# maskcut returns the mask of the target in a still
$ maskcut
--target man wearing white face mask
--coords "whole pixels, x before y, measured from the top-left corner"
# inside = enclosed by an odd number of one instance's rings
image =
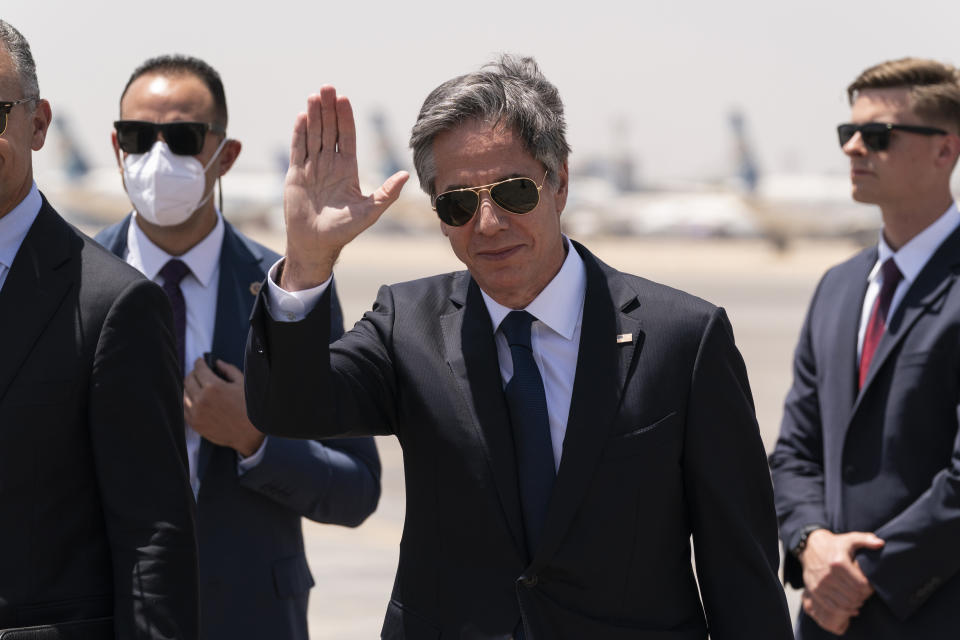
[[[208,639],[244,637],[307,638],[307,597],[313,582],[305,557],[300,518],[355,527],[371,513],[378,503],[380,466],[375,446],[370,437],[326,442],[265,437],[248,422],[244,407],[242,363],[249,316],[261,282],[278,255],[238,233],[216,208],[213,196],[216,180],[230,170],[241,150],[241,142],[227,137],[227,111],[223,85],[217,72],[200,59],[182,56],[164,56],[148,60],[134,71],[122,95],[112,142],[134,212],[96,237],[102,244],[162,286],[171,300],[184,378],[184,413],[191,484],[198,503],[198,539],[200,554],[201,636]],[[333,304],[331,322],[343,332],[339,303]]]

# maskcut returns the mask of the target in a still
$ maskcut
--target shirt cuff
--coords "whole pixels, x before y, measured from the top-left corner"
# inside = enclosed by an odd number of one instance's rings
[[[267,279],[268,287],[267,295],[269,312],[274,321],[283,322],[297,322],[303,319],[312,311],[332,280],[332,275],[324,283],[312,288],[293,292],[284,290],[275,282],[280,266],[284,259],[280,258],[269,270]]]
[[[247,457],[243,457],[241,454],[237,453],[238,459],[237,465],[238,475],[242,475],[259,464],[262,460],[265,454],[265,450],[269,436],[265,436],[263,441],[257,451]]]

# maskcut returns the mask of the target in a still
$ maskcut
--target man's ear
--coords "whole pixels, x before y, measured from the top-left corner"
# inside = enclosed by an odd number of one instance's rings
[[[120,149],[117,134],[115,130],[111,132],[111,142],[115,157],[118,168],[123,173],[122,157],[122,153]]]
[[[38,99],[32,115],[33,133],[31,144],[32,151],[39,151],[44,145],[47,132],[52,121],[52,113],[50,105],[48,101],[44,99]]]
[[[560,215],[565,208],[568,192],[568,164],[566,159],[562,164],[557,172],[556,177],[555,195],[555,200],[557,208],[557,214]]]
[[[219,157],[219,176],[225,175],[233,166],[242,149],[242,144],[239,140],[228,139],[225,143]]]

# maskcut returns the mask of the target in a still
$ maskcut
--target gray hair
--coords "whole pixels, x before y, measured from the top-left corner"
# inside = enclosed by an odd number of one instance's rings
[[[534,58],[503,54],[497,61],[489,63],[476,72],[460,76],[443,83],[429,94],[422,107],[411,133],[410,146],[413,150],[415,166],[422,189],[430,195],[435,195],[436,170],[432,146],[436,136],[470,120],[475,119],[510,128],[519,136],[526,150],[547,168],[550,184],[556,184],[557,173],[567,158],[570,148],[565,137],[565,123],[562,101],[556,88],[542,75]]]
[[[24,98],[39,98],[39,87],[37,78],[36,67],[29,44],[20,32],[6,21],[0,19],[0,45],[10,55],[14,68],[20,77],[20,84]]]

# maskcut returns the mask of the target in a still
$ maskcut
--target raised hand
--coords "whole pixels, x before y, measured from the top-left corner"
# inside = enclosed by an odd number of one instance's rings
[[[375,221],[397,198],[409,175],[402,171],[391,176],[372,194],[364,196],[360,189],[356,156],[356,132],[352,108],[348,98],[337,95],[334,87],[327,85],[322,87],[319,95],[313,94],[308,98],[307,111],[298,115],[294,128],[289,168],[284,185],[284,210],[287,233],[287,252],[280,282],[282,288],[291,291],[306,289],[320,284],[328,279],[341,249]]]

